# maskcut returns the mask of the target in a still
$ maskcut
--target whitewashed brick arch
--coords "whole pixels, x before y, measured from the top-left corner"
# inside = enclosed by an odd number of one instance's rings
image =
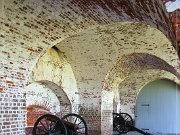
[[[34,105],[41,106],[48,109],[50,112],[55,114],[59,112],[60,112],[60,102],[57,97],[51,89],[45,85],[44,84],[35,82],[36,83],[29,84],[26,88],[26,105],[27,107],[30,106]]]

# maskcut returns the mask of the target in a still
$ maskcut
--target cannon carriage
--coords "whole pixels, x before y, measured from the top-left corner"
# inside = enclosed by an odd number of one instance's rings
[[[32,135],[87,135],[88,133],[87,125],[84,119],[79,115],[72,113],[66,115],[60,119],[60,118],[54,115],[50,114],[46,114],[39,117],[35,123],[32,131]]]
[[[88,130],[87,125],[85,121],[80,115],[72,113],[66,115],[60,119],[60,118],[54,115],[50,114],[46,114],[39,117],[35,123],[33,128],[32,135],[88,135]],[[132,131],[136,131],[144,135],[151,135],[151,134],[139,129],[134,126],[132,117],[129,114],[125,113],[113,113],[113,130],[117,131],[119,134],[123,134]]]
[[[119,132],[117,133],[122,134],[132,131],[136,131],[144,135],[153,135],[147,132],[144,132],[144,131],[135,127],[133,121],[132,117],[127,113],[113,113],[113,130]]]

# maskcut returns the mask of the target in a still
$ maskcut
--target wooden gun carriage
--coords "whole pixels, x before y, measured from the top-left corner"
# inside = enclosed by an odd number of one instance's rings
[[[33,128],[32,135],[87,135],[88,133],[87,125],[84,119],[79,115],[71,113],[66,115],[60,119],[60,118],[54,115],[50,114],[46,114],[39,117],[35,123]],[[125,113],[113,113],[113,129],[119,133],[120,134],[126,133],[130,131],[136,131],[144,135],[151,135],[151,134],[137,128],[133,126],[133,120],[131,116],[129,114]]]
[[[129,114],[125,113],[113,113],[113,130],[116,131],[120,134],[126,133],[130,131],[136,131],[144,135],[151,135],[150,133],[144,132],[144,131],[137,128],[133,125],[133,120],[132,118]]]
[[[35,123],[33,128],[32,135],[87,135],[88,133],[87,129],[87,125],[84,119],[79,115],[72,113],[66,115],[60,119],[60,118],[54,115],[50,114],[46,114],[39,117]]]

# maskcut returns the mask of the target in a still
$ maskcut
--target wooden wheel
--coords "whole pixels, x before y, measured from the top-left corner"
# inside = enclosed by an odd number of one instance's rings
[[[84,119],[80,116],[76,114],[72,113],[70,114],[68,114],[63,117],[62,116],[62,120],[67,121],[76,125],[77,125],[78,128],[74,130],[70,130],[71,133],[69,134],[74,135],[87,135],[88,133],[87,125]]]
[[[129,132],[131,129],[131,127],[129,125],[133,126],[133,120],[131,116],[129,114],[125,113],[119,113],[121,114],[115,113],[114,116],[115,114],[113,122],[113,126],[114,130],[115,130],[120,133],[120,134]]]
[[[68,135],[67,132],[66,128],[63,123],[57,116],[49,114],[46,114],[38,118],[34,125],[32,133],[34,135]]]

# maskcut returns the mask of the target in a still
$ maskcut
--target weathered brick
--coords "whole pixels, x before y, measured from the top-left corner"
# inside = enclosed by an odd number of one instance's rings
[[[27,85],[31,83],[30,80],[32,76],[35,81],[47,80],[57,85],[59,89],[54,88],[53,92],[57,94],[60,102],[62,112],[55,112],[60,115],[65,115],[71,111],[78,112],[87,119],[90,135],[109,134],[108,130],[101,133],[101,125],[109,126],[105,121],[110,119],[111,108],[102,110],[102,88],[108,88],[105,90],[111,90],[116,77],[122,79],[126,78],[131,79],[128,75],[135,75],[137,71],[136,65],[139,69],[154,70],[162,70],[158,72],[150,72],[154,77],[147,79],[142,77],[133,78],[139,82],[145,80],[144,83],[152,79],[156,79],[160,77],[167,77],[171,78],[170,74],[164,75],[166,71],[174,74],[175,72],[172,67],[176,69],[178,67],[175,63],[176,52],[175,33],[174,33],[164,6],[160,0],[138,0],[134,1],[130,0],[123,1],[117,0],[112,1],[108,0],[91,0],[87,1],[83,0],[73,0],[67,1],[59,0],[46,0],[40,1],[32,0],[30,1],[26,0],[0,1],[3,9],[0,13],[0,48],[0,65],[1,71],[0,76],[0,109],[2,121],[0,124],[0,133],[5,134],[21,135],[25,134],[24,128],[26,124],[32,125],[38,116],[51,110],[56,106],[44,101],[37,103],[46,109],[33,112],[32,110],[25,116],[27,110],[26,105],[26,99]],[[126,88],[126,92],[122,91],[121,104],[128,106],[130,110],[134,109],[132,105],[136,99],[134,98],[141,86],[131,82],[122,82],[124,85],[118,88]],[[40,68],[45,74],[34,70],[43,65],[38,64],[37,60],[41,60],[40,57],[54,45],[57,45],[59,52],[54,52],[50,55],[58,54],[55,58],[47,60],[41,61],[46,68],[42,67]],[[141,53],[140,57],[127,57],[131,54],[140,52],[153,55],[159,58],[149,56],[145,57]],[[117,57],[122,60],[118,66],[114,67]],[[42,92],[38,98],[48,98],[48,96],[41,97]],[[178,33],[177,31],[176,40],[179,41]],[[114,100],[106,97],[107,102],[110,104],[107,100]],[[58,55],[64,55],[67,57],[59,57]],[[67,59],[66,62],[58,59]],[[27,124],[25,121],[26,116],[28,120]],[[104,81],[106,77],[110,81]],[[1,125],[2,122],[9,125]],[[36,68],[33,68],[37,61]],[[123,72],[119,72],[113,73],[118,70]],[[63,92],[58,94],[58,90]],[[35,73],[34,76],[29,73]],[[163,60],[167,61],[166,65]],[[18,114],[22,114],[21,118]],[[148,61],[149,64],[144,64]],[[111,74],[107,77],[106,74]],[[39,90],[35,89],[36,93]],[[79,98],[80,101],[75,101]],[[103,122],[101,124],[101,117]]]

